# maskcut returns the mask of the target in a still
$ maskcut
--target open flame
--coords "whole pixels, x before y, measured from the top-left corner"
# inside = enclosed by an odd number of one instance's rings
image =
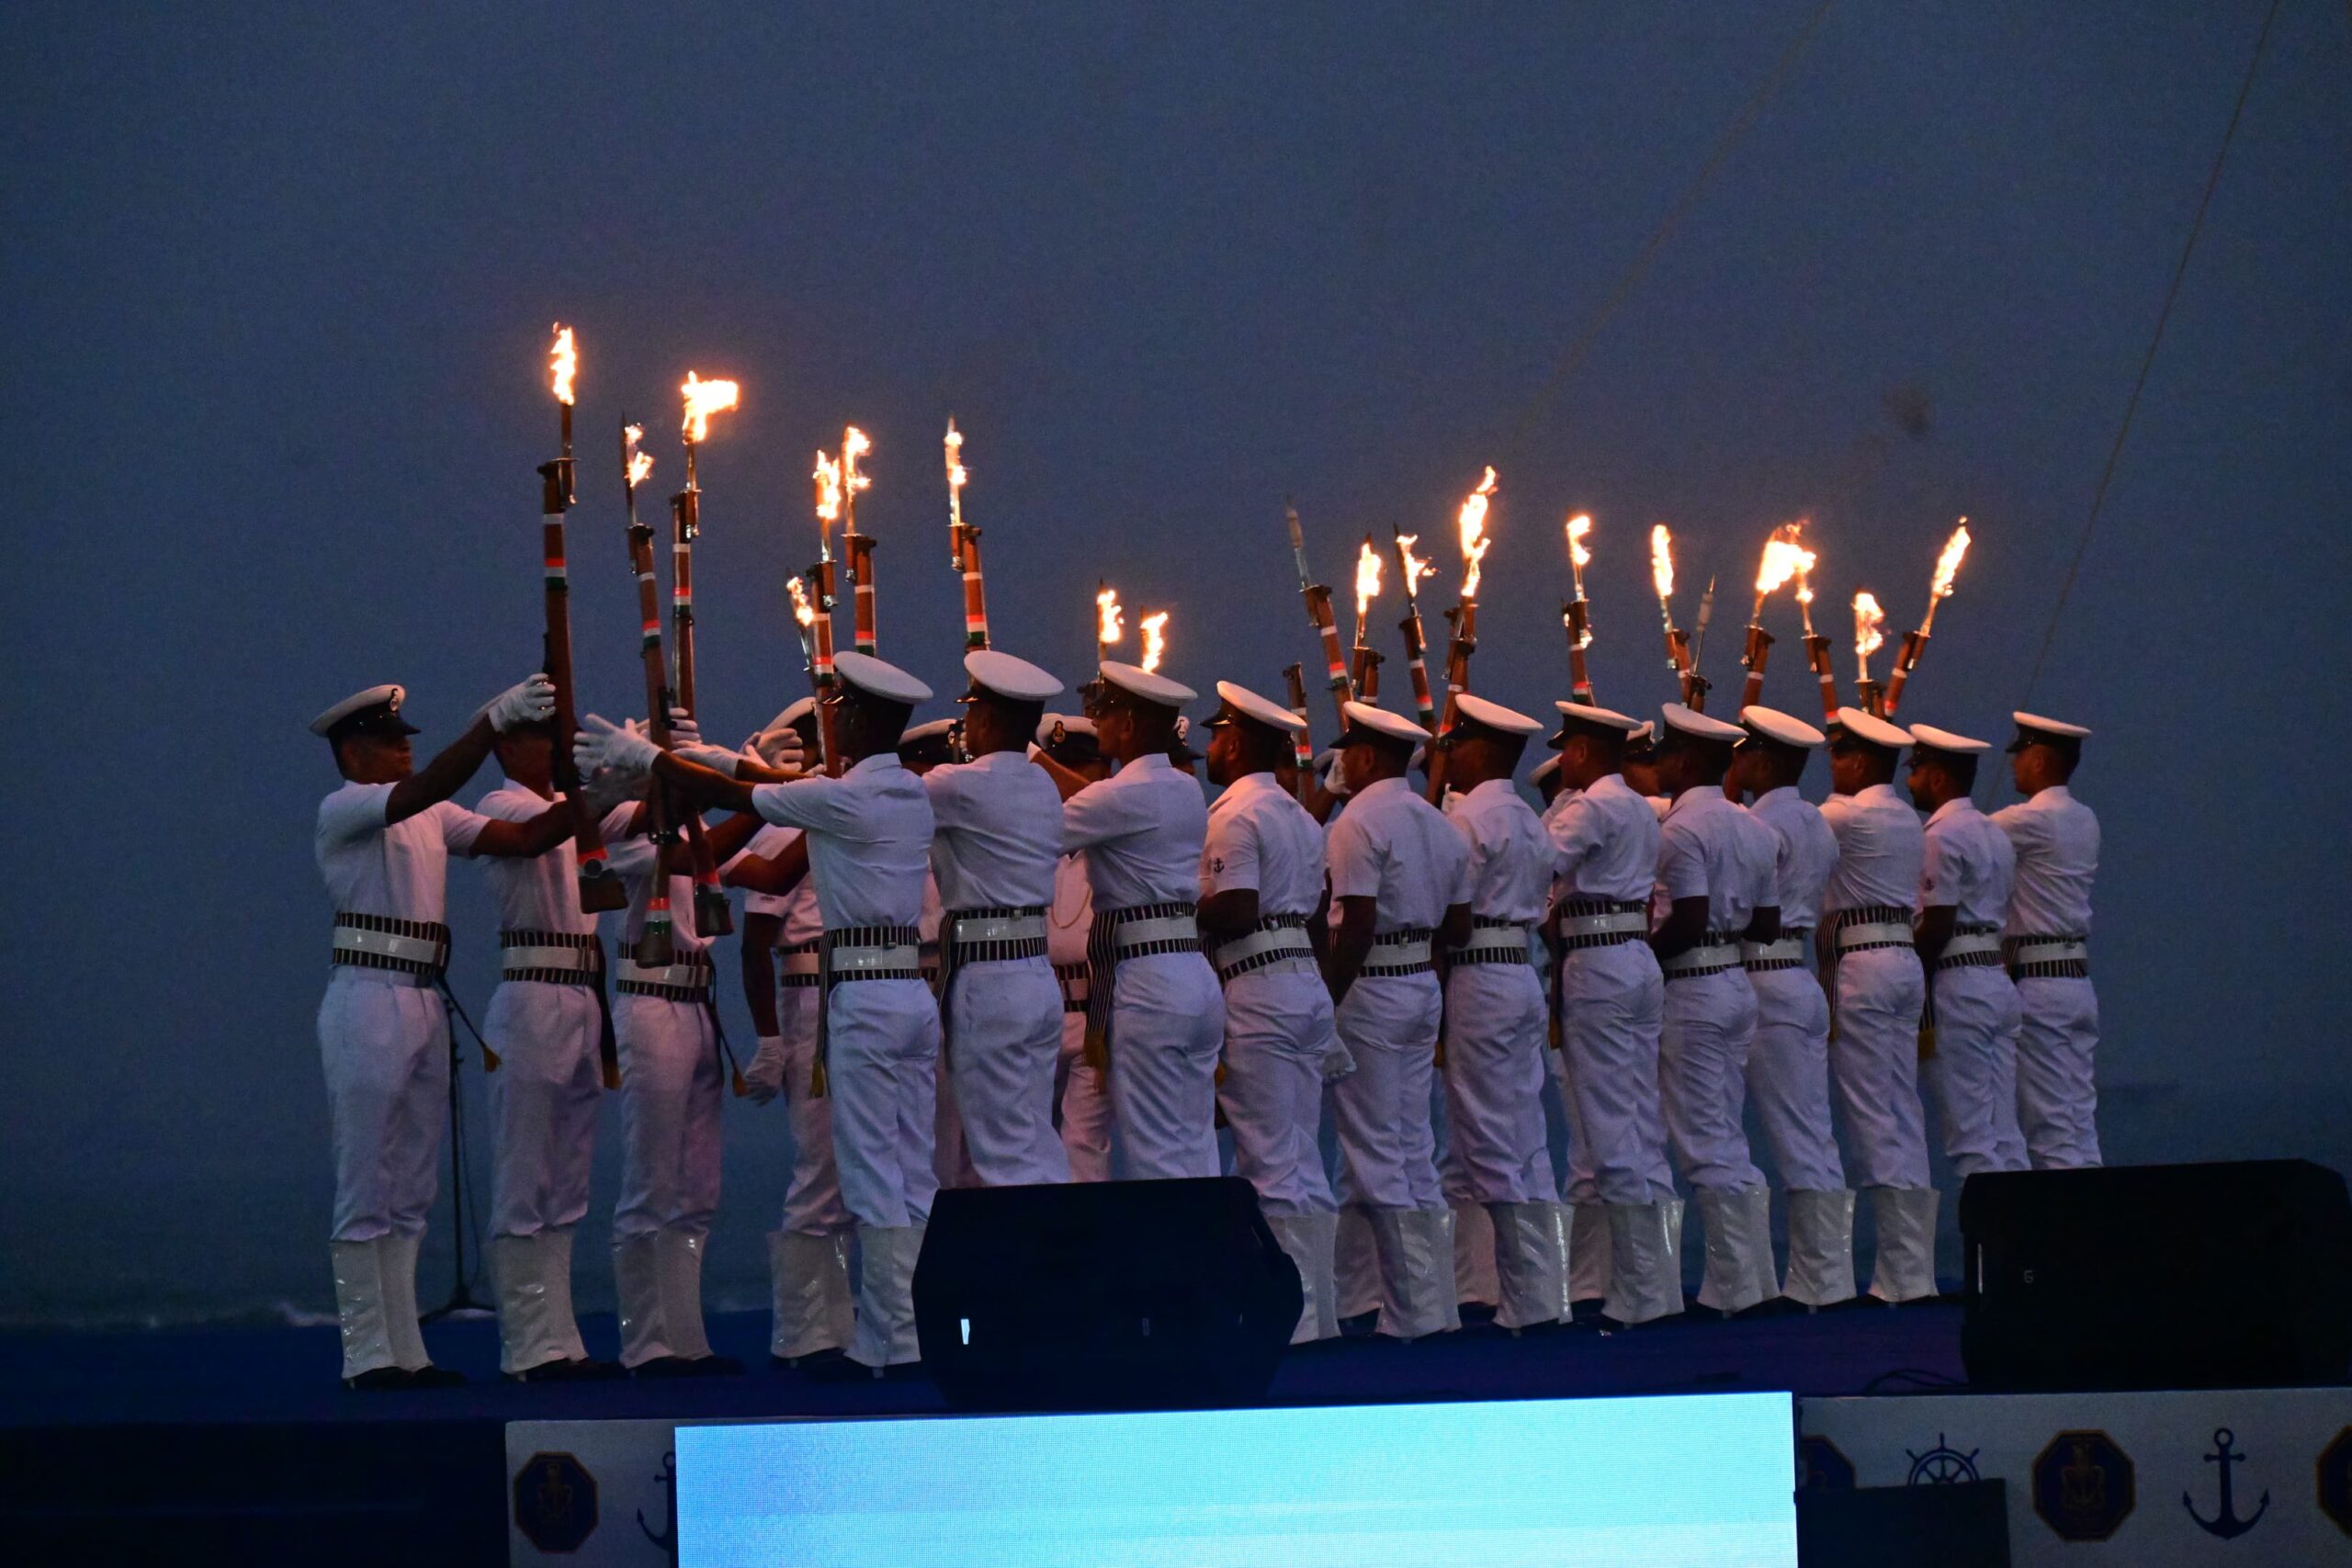
[[[1592,529],[1592,520],[1589,515],[1581,513],[1569,517],[1564,525],[1568,552],[1574,568],[1579,570],[1590,564],[1591,558],[1590,550],[1585,542]]]
[[[812,477],[815,488],[815,513],[821,525],[829,525],[838,521],[841,513],[842,482],[841,465],[820,449],[817,452]]]
[[[951,416],[944,437],[944,456],[946,479],[951,496],[951,512],[960,521],[960,491],[968,477],[960,457],[964,439]]]
[[[1966,526],[1966,518],[1962,517],[1944,547],[1938,559],[1931,583],[1930,593],[1931,601],[1949,596],[1953,591],[1957,573],[1971,544],[1971,536]]]
[[[1655,525],[1651,532],[1650,544],[1653,581],[1656,593],[1662,604],[1670,601],[1674,587],[1674,566],[1670,531],[1664,523]]]
[[[1161,661],[1165,643],[1164,629],[1170,616],[1168,612],[1159,612],[1139,618],[1138,625],[1144,645],[1139,667],[1147,673],[1156,672]]]
[[[1371,604],[1380,591],[1383,563],[1368,535],[1361,546],[1355,578],[1355,594],[1358,643],[1363,641],[1363,626]]]
[[[1395,537],[1401,561],[1405,591],[1408,598],[1417,596],[1419,581],[1433,572],[1430,561],[1413,554],[1412,547],[1417,543],[1419,535],[1399,535]]]
[[[577,358],[574,333],[571,328],[557,323],[553,328],[555,337],[550,353],[551,390],[557,400],[567,407],[575,403],[574,383],[577,367]]]
[[[1883,628],[1885,615],[1873,594],[1867,591],[1859,591],[1853,600],[1856,633],[1855,649],[1863,678],[1867,679],[1867,661],[1884,643]]]
[[[1804,525],[1801,521],[1783,525],[1775,530],[1764,548],[1756,582],[1756,591],[1759,604],[1764,597],[1782,587],[1802,571],[1809,570],[1815,560],[1813,553],[1803,548],[1799,542]]]
[[[683,432],[687,444],[698,445],[706,439],[710,417],[717,413],[736,409],[740,400],[740,385],[732,380],[702,381],[691,369],[681,389],[684,399]]]
[[[1099,590],[1095,599],[1098,608],[1098,644],[1106,647],[1121,642],[1124,635],[1123,612],[1116,590],[1106,586]]]
[[[1485,535],[1485,523],[1497,482],[1497,472],[1490,465],[1485,468],[1483,478],[1463,503],[1458,518],[1460,546],[1464,564],[1464,578],[1461,596],[1466,600],[1475,598],[1479,586],[1483,559],[1491,542]]]
[[[786,579],[787,589],[792,602],[794,619],[803,628],[812,626],[815,620],[815,611],[800,577],[793,576]]]
[[[842,492],[854,506],[854,495],[871,488],[872,479],[859,470],[858,460],[871,451],[872,444],[865,433],[858,427],[853,425],[845,428],[840,467],[840,484]]]
[[[650,475],[654,466],[654,458],[639,448],[644,434],[642,426],[632,424],[625,428],[625,437],[628,452],[626,471],[627,486],[632,490],[644,481]]]

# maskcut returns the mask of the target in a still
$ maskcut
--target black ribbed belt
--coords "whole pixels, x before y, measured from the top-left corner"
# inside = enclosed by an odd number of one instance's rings
[[[1263,916],[1247,933],[1221,945],[1212,956],[1221,984],[1228,984],[1237,977],[1279,963],[1296,960],[1310,963],[1315,959],[1311,942],[1303,936],[1293,940],[1283,933],[1306,931],[1310,916],[1299,913]],[[1227,963],[1225,953],[1245,948],[1253,949]]]
[[[1999,926],[1988,922],[1956,925],[1951,941],[1931,965],[1931,972],[1983,967],[2000,967],[2005,960],[1997,939]],[[1963,951],[1954,952],[1964,941],[1967,944]]]
[[[1433,967],[1429,951],[1435,931],[1430,927],[1405,927],[1374,937],[1372,951],[1358,972],[1360,977],[1400,977],[1430,973]],[[1402,961],[1383,964],[1372,961],[1383,947],[1402,951],[1396,955]],[[1409,955],[1414,949],[1419,949],[1419,956]]]
[[[618,994],[656,998],[676,1001],[701,1003],[708,1001],[715,977],[714,964],[706,952],[681,953],[675,963],[660,966],[640,966],[624,956],[617,972],[615,988]]]
[[[1560,905],[1558,929],[1562,953],[1620,945],[1646,939],[1647,905],[1640,902],[1589,897],[1571,897]],[[1621,929],[1594,931],[1577,929],[1581,923],[1607,920],[1623,921],[1637,916],[1642,918],[1639,925],[1626,924]]]
[[[1835,951],[1840,956],[1860,952],[1915,947],[1911,931],[1915,912],[1906,907],[1872,905],[1838,910],[1832,918],[1832,931],[1838,935]],[[1856,928],[1867,926],[1891,928],[1885,936],[1849,942],[1844,935]],[[1891,929],[1900,927],[1903,934],[1895,936]]]
[[[1448,950],[1447,960],[1450,966],[1490,964],[1530,965],[1532,962],[1528,938],[1530,927],[1520,922],[1474,917],[1469,939],[1464,945]]]
[[[446,924],[341,910],[334,917],[332,961],[334,964],[363,969],[397,972],[437,982],[447,966],[451,933]]]
[[[1083,1015],[1088,1010],[1088,984],[1091,967],[1087,962],[1081,960],[1071,963],[1057,963],[1053,965],[1061,990],[1064,1013]]]
[[[785,989],[815,989],[820,983],[820,939],[810,939],[797,943],[781,944],[775,949],[785,962],[779,986]]]
[[[821,940],[820,952],[821,975],[827,987],[854,981],[923,978],[920,956],[922,942],[918,927],[876,925],[828,930]],[[913,949],[917,962],[862,964],[854,960],[844,965],[844,954],[866,950],[895,953]]]
[[[1661,963],[1662,976],[1668,982],[1705,977],[1742,969],[1738,932],[1709,930],[1690,948]]]
[[[2003,942],[2003,953],[2013,979],[2052,977],[2089,978],[2086,935],[2030,935],[2009,936]],[[2064,956],[2025,957],[2035,949],[2071,949]]]
[[[1769,943],[1741,942],[1743,966],[1750,973],[1760,973],[1796,970],[1807,967],[1806,953],[1812,943],[1812,928],[1784,926],[1775,942]]]
[[[594,934],[524,930],[503,930],[499,933],[503,980],[590,987],[600,986],[605,973],[605,960],[600,939]],[[583,954],[583,959],[569,964],[542,964],[518,961],[513,954],[516,949],[559,950]]]

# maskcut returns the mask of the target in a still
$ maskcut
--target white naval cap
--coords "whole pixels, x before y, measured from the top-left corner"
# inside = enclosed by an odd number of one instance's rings
[[[1004,652],[992,649],[976,649],[965,654],[964,668],[974,683],[992,694],[1016,702],[1044,702],[1060,694],[1067,689],[1059,680],[1039,667]]]
[[[1215,689],[1218,697],[1229,712],[1284,734],[1303,731],[1308,728],[1306,721],[1288,709],[1235,682],[1219,681]],[[1230,722],[1228,713],[1222,712],[1206,722],[1213,728]]]
[[[812,718],[815,705],[813,697],[804,696],[797,699],[777,714],[760,733],[766,734],[798,725]]]
[[[940,718],[910,727],[901,733],[901,744],[922,742],[948,736],[954,729],[956,722],[953,718]]]
[[[2011,716],[2018,728],[2018,735],[2008,749],[2012,752],[2021,750],[2031,744],[2047,744],[2079,752],[2081,742],[2092,733],[2085,727],[2022,711],[2014,711]]]
[[[1837,723],[1840,729],[1855,739],[1875,746],[1891,750],[1898,750],[1911,744],[1911,735],[1905,728],[1860,709],[1842,705],[1838,711]]]
[[[910,706],[930,699],[933,694],[932,688],[908,672],[878,658],[851,650],[835,654],[835,670],[840,678],[864,694]]]
[[[311,721],[310,728],[314,735],[330,738],[338,731],[407,734],[418,733],[416,727],[409,724],[400,715],[406,690],[398,683],[383,683],[357,692],[329,707]]]
[[[1973,755],[1990,750],[1990,743],[1923,724],[1915,724],[1909,727],[1914,748],[1957,755]]]
[[[1099,674],[1105,682],[1128,695],[1162,706],[1178,708],[1197,699],[1197,693],[1191,688],[1155,672],[1148,672],[1135,665],[1116,660],[1102,660],[1099,666]]]
[[[1425,742],[1430,739],[1429,732],[1415,722],[1374,705],[1358,701],[1348,701],[1342,705],[1351,735],[1360,728],[1381,739],[1408,745]],[[1348,737],[1342,736],[1341,744],[1345,744]]]
[[[1531,784],[1540,785],[1559,772],[1560,759],[1555,755],[1547,758],[1530,772],[1529,780]]]
[[[1561,715],[1561,728],[1547,744],[1557,750],[1573,731],[1579,727],[1593,730],[1609,731],[1629,739],[1643,723],[1626,715],[1593,705],[1556,700],[1554,705]]]
[[[1734,745],[1747,737],[1739,727],[1705,715],[1682,704],[1670,703],[1663,705],[1660,711],[1666,728],[1680,735],[1705,741]]]
[[[1454,694],[1455,710],[1458,717],[1506,735],[1531,736],[1541,732],[1544,728],[1542,721],[1469,693]]]
[[[1097,735],[1094,721],[1083,716],[1047,712],[1042,716],[1036,736],[1036,743],[1045,746],[1071,736],[1081,736],[1092,740]]]
[[[1758,705],[1751,705],[1742,709],[1739,716],[1742,726],[1760,738],[1795,748],[1807,749],[1822,746],[1826,739],[1821,731],[1806,722],[1779,710]]]

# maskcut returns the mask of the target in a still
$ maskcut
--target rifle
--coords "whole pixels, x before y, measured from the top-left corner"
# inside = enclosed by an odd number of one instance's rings
[[[538,467],[542,486],[545,632],[544,640],[545,667],[555,690],[555,744],[552,760],[553,783],[570,807],[577,862],[579,908],[592,914],[626,908],[628,892],[611,868],[595,812],[583,796],[571,747],[577,726],[570,625],[564,515],[571,500],[571,404],[563,405],[565,434],[563,457]]]
[[[670,500],[673,523],[673,657],[675,671],[672,700],[691,719],[696,713],[695,629],[692,579],[692,547],[698,531],[698,489],[695,480],[694,443],[687,442],[687,485]],[[716,862],[706,838],[699,812],[682,813],[695,882],[693,907],[696,935],[707,941],[733,932],[729,903],[719,884]],[[655,716],[657,744],[669,745],[667,710]]]
[[[949,491],[951,567],[959,576],[963,586],[967,649],[987,649],[989,644],[979,546],[980,529],[965,522],[961,513],[961,491],[968,477],[959,458],[963,439],[951,416],[944,440],[946,478]]]
[[[637,581],[641,633],[641,654],[649,720],[657,744],[667,745],[670,697],[662,643],[651,527],[639,519],[635,502],[636,483],[650,469],[651,460],[634,450],[642,430],[623,421],[621,442],[630,564]],[[649,789],[646,805],[648,836],[656,848],[657,863],[649,889],[646,915],[632,954],[636,962],[645,967],[666,967],[674,962],[676,954],[670,893],[676,837],[666,791],[657,782]]]
[[[1299,579],[1300,590],[1312,625],[1320,637],[1327,666],[1327,677],[1337,720],[1343,733],[1348,724],[1344,705],[1355,697],[1347,661],[1343,654],[1329,588],[1314,582],[1307,565],[1297,510],[1286,501],[1285,514],[1288,535]]]

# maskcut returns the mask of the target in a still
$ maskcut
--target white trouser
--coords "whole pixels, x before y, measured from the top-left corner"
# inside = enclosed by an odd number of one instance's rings
[[[966,1130],[951,1078],[943,1030],[943,1051],[934,1065],[933,1171],[939,1189],[955,1189],[980,1186],[966,1139]]]
[[[812,987],[782,990],[777,1010],[786,1044],[785,1096],[794,1146],[793,1164],[783,1205],[781,1229],[803,1235],[831,1235],[850,1231],[853,1220],[842,1198],[841,1178],[835,1161],[830,1100],[811,1092],[817,1029],[817,992]]]
[[[1458,1195],[1477,1205],[1556,1201],[1559,1196],[1551,1164],[1542,1099],[1548,1024],[1539,975],[1528,965],[1469,964],[1453,968],[1445,985],[1447,1038],[1444,1073],[1450,1162],[1466,1189]]]
[[[1659,1073],[1663,1110],[1677,1163],[1692,1188],[1724,1191],[1763,1188],[1765,1180],[1751,1158],[1744,1121],[1747,1059],[1756,1029],[1758,1007],[1744,970],[1732,968],[1714,975],[1667,981],[1664,986]]]
[[[1433,1210],[1445,1206],[1437,1176],[1430,1110],[1435,1043],[1442,1002],[1433,975],[1359,977],[1336,1009],[1336,1030],[1357,1063],[1355,1071],[1331,1087],[1342,1177],[1348,1204],[1372,1210]]]
[[[1059,1133],[1069,1162],[1071,1181],[1100,1181],[1110,1179],[1114,1115],[1102,1074],[1086,1061],[1083,1053],[1086,1021],[1085,1013],[1064,1011],[1056,1083]]]
[[[1311,961],[1288,961],[1237,976],[1225,989],[1225,1080],[1217,1094],[1234,1141],[1235,1173],[1250,1181],[1268,1217],[1333,1213],[1336,1207],[1320,1153],[1321,1064],[1336,1028],[1329,992]],[[1328,1233],[1311,1232],[1328,1246]]]
[[[926,985],[913,978],[836,982],[829,999],[827,1073],[834,1151],[844,1204],[860,1226],[899,1229],[922,1225],[938,1186],[933,1168],[935,1071],[940,1034],[935,1001]]]
[[[1831,1117],[1827,1055],[1828,1008],[1821,985],[1808,969],[1750,972],[1748,978],[1758,1004],[1758,1024],[1747,1072],[1748,1093],[1782,1185],[1792,1190],[1833,1191],[1844,1190],[1845,1179]]]
[[[501,1069],[487,1078],[493,1131],[492,1235],[525,1236],[577,1224],[587,1211],[598,1109],[604,1092],[601,1069],[602,1012],[591,987],[547,982],[506,980],[492,993],[484,1018],[484,1036],[502,1059]]]
[[[330,1239],[340,1242],[422,1235],[436,1191],[450,1085],[449,1027],[444,1001],[436,991],[395,973],[335,966],[318,1013],[318,1031],[328,1096],[336,1187]]]
[[[1923,1109],[1917,1086],[1917,1038],[1925,991],[1923,972],[1914,948],[1892,947],[1854,952],[1840,958],[1836,976],[1836,1030],[1828,1052],[1830,1073],[1845,1122],[1857,1188],[1927,1189],[1930,1181]]]
[[[956,1026],[948,1053],[952,1085],[971,1167],[983,1185],[1057,1183],[1069,1179],[1069,1159],[1053,1124],[1054,1081],[1062,1032],[1062,993],[1049,963],[1039,958],[962,964],[952,981],[947,1003]]]
[[[2027,1169],[2026,1147],[2018,1124],[2017,1050],[2021,1015],[2016,987],[2002,968],[1991,964],[1945,969],[1929,976],[1935,1006],[1935,1052],[1925,1071],[1939,1104],[1944,1146],[1956,1176],[1962,1179],[1977,1172]]]
[[[1116,1169],[1125,1179],[1216,1177],[1221,1164],[1215,1125],[1215,1073],[1225,1028],[1224,1005],[1214,971],[1199,953],[1176,952],[1132,958],[1117,964],[1110,1041],[1110,1088],[1118,1134]]]
[[[622,1074],[621,1104],[623,1151],[620,1194],[613,1221],[616,1240],[672,1229],[698,1239],[707,1233],[719,1199],[721,1077],[709,1015],[699,1002],[622,994],[613,1003]]]
[[[1561,970],[1562,1021],[1569,1088],[1576,1106],[1574,1131],[1586,1151],[1580,1163],[1590,1169],[1599,1200],[1613,1206],[1668,1201],[1676,1194],[1668,1163],[1658,1079],[1663,985],[1657,961],[1645,942],[1634,942],[1568,952]]]
[[[2015,982],[2022,1011],[2017,1066],[2020,1123],[2034,1168],[2067,1168],[2099,1166],[2102,1162],[2096,1122],[2097,1101],[2094,1058],[2099,1032],[2098,999],[2091,980],[2082,977],[2032,977]]]

